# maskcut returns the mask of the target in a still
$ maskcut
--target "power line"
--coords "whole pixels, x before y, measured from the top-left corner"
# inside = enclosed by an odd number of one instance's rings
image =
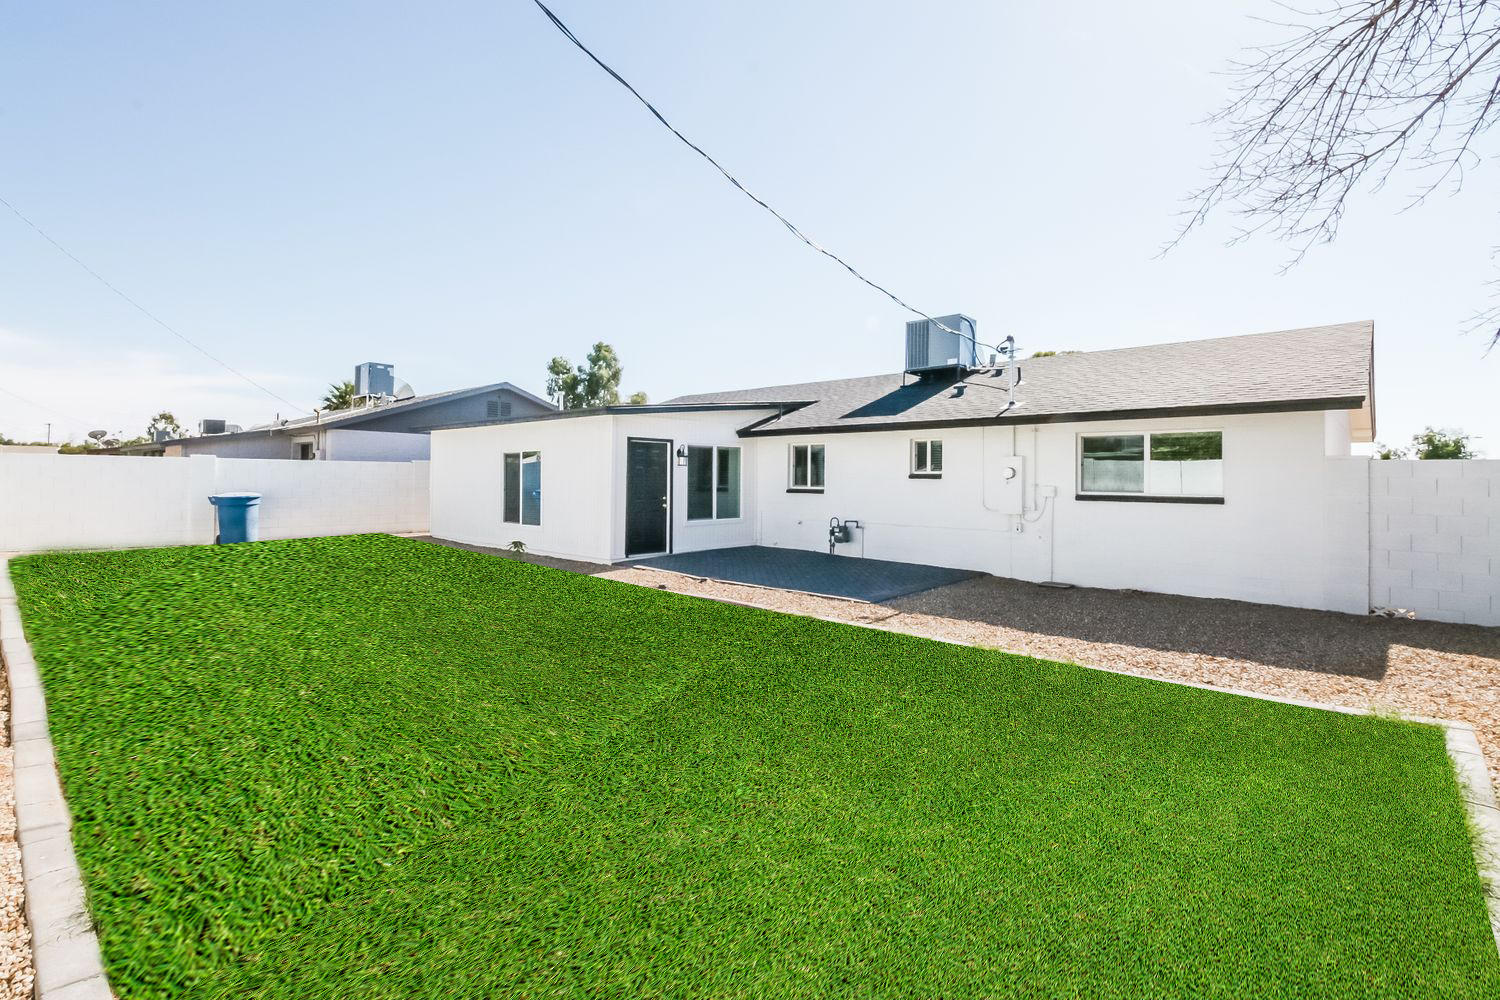
[[[0,385],[0,392],[12,397],[41,411],[67,420],[83,426],[88,426],[88,421],[79,420],[75,417],[39,403],[4,387]]]
[[[228,364],[171,326],[113,284],[67,249],[1,195],[0,203],[60,252],[97,281],[161,328],[248,384],[298,412],[313,412],[286,399]]]
[[[1001,348],[980,342],[972,336],[950,327],[911,305],[883,286],[866,277],[841,257],[811,239],[787,218],[747,188],[708,153],[688,138],[674,126],[630,83],[589,49],[558,16],[539,0],[533,0],[536,5],[567,39],[638,100],[653,116],[679,140],[709,163],[736,188],[771,215],[804,244],[837,263],[858,280],[884,295],[902,308],[936,325],[939,329],[972,342],[978,347],[985,347],[998,352]]]

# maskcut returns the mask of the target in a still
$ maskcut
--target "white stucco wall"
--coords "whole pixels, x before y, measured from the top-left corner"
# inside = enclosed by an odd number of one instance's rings
[[[628,438],[667,439],[673,452],[669,512],[674,551],[754,544],[754,472],[748,468],[751,451],[735,432],[764,413],[757,411],[735,411],[722,413],[597,415],[437,431],[432,434],[432,533],[440,538],[500,548],[520,540],[530,552],[564,558],[604,563],[625,559],[625,451]],[[679,445],[744,447],[742,459],[742,517],[733,520],[687,521],[685,469],[676,464],[675,453]],[[533,526],[503,522],[503,453],[541,451],[541,524]]]
[[[430,457],[430,437],[424,434],[343,429],[328,429],[323,432],[321,459],[335,461],[427,461]]]
[[[611,493],[620,499],[612,505],[610,560],[615,561],[625,559],[625,508],[626,470],[624,460],[626,444],[629,438],[653,438],[671,441],[673,457],[670,509],[672,551],[681,552],[755,544],[756,534],[755,512],[756,474],[751,461],[753,443],[739,438],[736,431],[764,414],[753,411],[738,411],[722,413],[694,413],[630,415],[615,417]],[[741,514],[740,518],[687,520],[687,469],[677,464],[676,450],[681,446],[741,447]]]
[[[930,430],[758,439],[760,544],[824,550],[829,516],[861,521],[855,544],[839,548],[840,553],[975,569],[1003,576],[1108,588],[1128,588],[1312,607],[1326,607],[1328,550],[1324,504],[1326,425],[1321,412],[1111,422]],[[1222,430],[1224,437],[1224,501],[1223,505],[1078,500],[1077,439],[1081,433],[1126,433],[1138,430]],[[1014,454],[1022,459],[1026,513],[1020,518],[984,507],[985,467]],[[827,484],[823,495],[786,493],[787,448],[794,443],[819,443],[826,448]],[[908,447],[918,437],[940,438],[945,446],[942,480],[908,480]]]
[[[432,533],[440,538],[499,548],[519,540],[531,552],[591,562],[611,561],[611,512],[614,454],[613,416],[594,416],[447,430],[432,433]],[[503,522],[503,454],[510,451],[541,451],[541,524],[534,526]]]
[[[424,462],[299,462],[276,459],[227,459],[205,456],[179,458],[63,455],[0,455],[0,551],[27,552],[54,549],[118,548],[211,543],[216,532],[210,494],[244,491],[261,493],[260,538],[268,539],[368,532],[422,532],[428,530],[428,464]]]
[[[967,568],[1015,578],[1366,613],[1372,605],[1404,607],[1426,618],[1500,625],[1500,462],[1375,462],[1348,454],[1349,415],[1316,412],[740,439],[735,432],[764,414],[742,410],[734,413],[634,414],[551,420],[438,432],[433,435],[432,530],[437,536],[496,547],[522,540],[531,551],[596,562],[624,559],[625,446],[630,437],[654,438],[680,444],[742,447],[742,517],[729,521],[686,521],[686,471],[674,461],[670,507],[674,551],[753,544],[825,551],[829,517],[859,520],[861,527],[839,554]],[[1223,504],[1158,503],[1078,499],[1078,437],[1084,433],[1217,429],[1223,433]],[[528,449],[543,452],[541,526],[502,523],[501,454]],[[825,447],[826,483],[823,493],[788,493],[788,448],[804,442]],[[909,478],[909,447],[914,438],[943,440],[945,470],[940,480]],[[1008,465],[1022,470],[1013,487],[1000,475]]]

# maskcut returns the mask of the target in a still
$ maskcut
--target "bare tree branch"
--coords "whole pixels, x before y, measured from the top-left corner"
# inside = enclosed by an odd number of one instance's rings
[[[1500,0],[1344,0],[1322,9],[1302,10],[1280,3],[1290,20],[1272,23],[1289,34],[1278,44],[1252,49],[1247,60],[1232,64],[1233,96],[1228,106],[1210,120],[1221,132],[1211,183],[1193,193],[1184,224],[1167,250],[1221,209],[1242,219],[1233,243],[1265,231],[1294,245],[1292,267],[1315,245],[1335,239],[1350,195],[1362,186],[1378,191],[1401,165],[1414,170],[1420,182],[1407,208],[1420,203],[1442,186],[1460,190],[1465,172],[1481,163],[1480,142],[1500,117]],[[1500,308],[1478,314],[1495,343],[1500,342]]]

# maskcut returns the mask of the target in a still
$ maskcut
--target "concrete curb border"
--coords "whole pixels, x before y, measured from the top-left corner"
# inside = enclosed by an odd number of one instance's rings
[[[71,841],[72,818],[62,793],[38,669],[24,633],[6,556],[0,554],[0,657],[4,661],[11,697],[11,735],[15,766],[15,807],[34,970],[34,996],[39,1000],[111,1000],[114,995],[105,976],[99,944],[87,909],[84,886]]]
[[[1473,726],[1465,722],[1398,713],[1402,720],[1438,726],[1444,730],[1445,742],[1468,813],[1477,869],[1481,878],[1493,936],[1500,953],[1500,804],[1490,779],[1487,764]],[[1351,715],[1371,716],[1383,714],[1372,709],[1324,703],[1239,689],[1161,678],[1137,672],[1089,664],[1074,664],[1085,669],[1294,706]],[[812,613],[783,611],[745,600],[670,590],[674,593],[754,609],[811,618],[822,621],[926,639],[958,646],[999,649],[964,640],[922,635],[877,622],[858,622]],[[612,581],[661,590],[624,580]]]

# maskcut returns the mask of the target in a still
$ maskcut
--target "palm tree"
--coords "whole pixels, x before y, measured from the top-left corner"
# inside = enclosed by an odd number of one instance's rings
[[[342,383],[331,383],[322,400],[324,409],[331,411],[347,409],[353,405],[355,386],[352,381],[346,381]]]

